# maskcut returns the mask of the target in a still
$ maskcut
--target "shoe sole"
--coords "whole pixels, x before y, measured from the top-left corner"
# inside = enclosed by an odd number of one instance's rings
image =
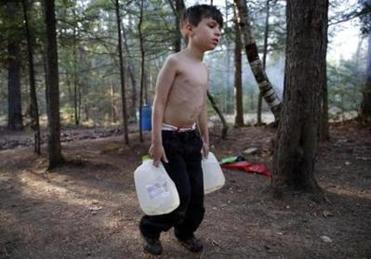
[[[193,253],[201,253],[203,251],[203,247],[199,250],[195,250],[193,249],[187,244],[177,239],[178,243],[188,250],[189,251]]]
[[[144,253],[149,254],[155,256],[160,256],[162,253],[162,251],[158,253],[154,253],[144,248],[143,251]]]

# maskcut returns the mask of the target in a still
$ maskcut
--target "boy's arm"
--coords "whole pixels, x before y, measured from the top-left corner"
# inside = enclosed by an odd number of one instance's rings
[[[207,158],[209,150],[209,139],[208,122],[207,107],[207,103],[206,98],[207,100],[207,95],[205,92],[205,101],[203,110],[199,116],[198,120],[199,128],[203,142],[203,146],[202,151],[205,158]]]
[[[207,158],[209,150],[209,140],[208,121],[207,101],[207,94],[208,88],[207,88],[204,94],[204,106],[202,111],[199,116],[198,121],[199,128],[203,142],[203,147],[202,149],[204,157]]]
[[[166,155],[163,148],[162,142],[161,129],[163,121],[164,113],[166,106],[168,95],[176,74],[177,68],[177,62],[175,56],[169,56],[165,62],[162,68],[159,73],[156,84],[155,96],[153,104],[152,127],[152,137],[151,146],[149,152],[152,157],[154,161],[154,165],[158,166],[162,158],[163,162],[168,162]]]

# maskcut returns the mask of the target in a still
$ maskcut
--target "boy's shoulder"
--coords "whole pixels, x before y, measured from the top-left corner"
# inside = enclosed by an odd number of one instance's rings
[[[178,67],[178,66],[181,62],[181,56],[180,58],[179,53],[175,53],[168,55],[166,59],[165,58],[164,66],[167,66],[173,68],[173,69]]]
[[[166,59],[166,64],[167,62],[169,66],[170,65],[175,67],[179,67],[179,65],[183,65],[190,66],[189,57],[187,57],[185,53],[182,51],[179,52],[170,54]],[[206,63],[202,62],[201,63],[208,71],[208,67]]]
[[[182,62],[182,59],[184,59],[183,55],[184,56],[182,52],[175,52],[177,53],[173,53],[167,56],[169,57],[166,58],[166,62],[175,63]]]

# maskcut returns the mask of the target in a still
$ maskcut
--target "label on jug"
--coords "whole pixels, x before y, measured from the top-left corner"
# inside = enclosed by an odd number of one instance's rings
[[[164,198],[169,196],[170,194],[168,188],[167,183],[165,180],[161,179],[163,181],[159,181],[153,184],[149,184],[145,186],[150,198],[153,199],[160,198],[158,197]]]

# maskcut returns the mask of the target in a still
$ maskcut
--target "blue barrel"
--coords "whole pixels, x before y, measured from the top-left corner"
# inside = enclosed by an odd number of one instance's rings
[[[152,110],[151,106],[146,104],[147,105],[142,106],[141,109],[142,113],[141,126],[142,130],[147,131],[151,131],[152,127],[151,122]]]

